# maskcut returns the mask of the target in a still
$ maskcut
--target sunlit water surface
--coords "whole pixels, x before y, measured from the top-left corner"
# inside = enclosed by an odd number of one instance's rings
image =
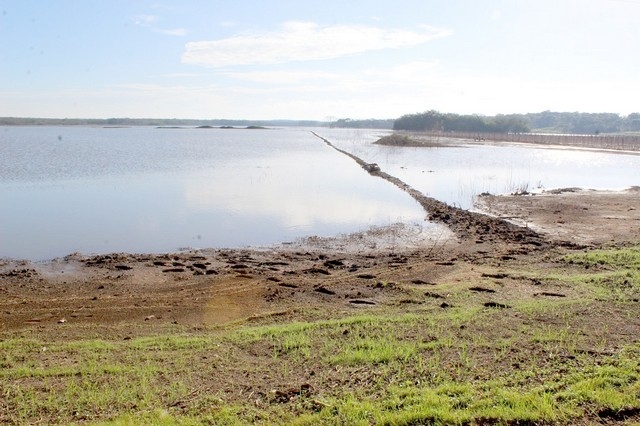
[[[57,127],[0,127],[0,257],[48,259],[78,251],[83,253],[132,252],[169,252],[183,248],[234,247],[269,245],[312,235],[331,236],[397,223],[422,223],[425,214],[412,198],[379,179],[373,179],[351,160],[331,149],[305,129],[268,129],[264,130]]]
[[[520,144],[478,144],[471,142],[454,146],[430,148],[420,147],[392,147],[372,144],[382,135],[378,132],[369,130],[338,131],[329,129],[322,134],[337,146],[354,154],[371,163],[378,163],[383,170],[395,176],[429,196],[466,209],[472,209],[475,195],[483,193],[501,194],[526,191],[531,192],[549,189],[575,187],[605,190],[619,190],[640,184],[640,155],[635,154],[559,148],[550,148]]]
[[[72,253],[145,252],[169,252],[184,248],[264,246],[313,235],[332,236],[400,222],[423,226],[425,214],[413,199],[387,182],[370,176],[352,160],[328,147],[304,128],[262,130],[59,127],[0,127],[0,257],[44,260]],[[373,145],[372,141],[389,132],[368,130],[314,129],[318,133],[369,162],[376,162],[387,172],[398,177],[428,195],[465,208],[471,208],[473,196],[482,192],[501,193],[524,189],[551,188],[575,186],[600,189],[619,189],[640,183],[640,156],[513,146],[470,145],[444,148],[398,148]]]

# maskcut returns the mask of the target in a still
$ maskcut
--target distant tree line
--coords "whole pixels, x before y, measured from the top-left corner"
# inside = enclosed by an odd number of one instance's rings
[[[604,113],[554,112],[546,111],[538,113],[499,115],[493,116],[469,115],[461,115],[450,113],[443,113],[433,110],[420,113],[408,114],[396,119],[393,124],[393,130],[450,132],[507,133],[547,132],[553,133],[588,134],[633,132],[640,131],[640,113],[632,113],[625,117],[612,113]]]
[[[96,119],[80,119],[76,118],[60,119],[12,117],[0,117],[0,125],[73,125],[110,126],[253,126],[283,126],[389,129],[415,131],[497,133],[525,133],[529,132],[573,134],[602,134],[632,132],[640,132],[640,113],[633,113],[626,116],[610,113],[550,112],[545,111],[538,113],[498,115],[493,116],[471,115],[462,115],[431,110],[426,112],[404,115],[397,119],[352,119],[346,118],[329,121],[299,120],[186,119],[120,118]]]
[[[633,113],[626,116],[621,116],[614,113],[590,113],[568,112],[555,112],[545,111],[538,113],[531,113],[524,115],[530,124],[530,126],[540,132],[582,134],[618,133],[625,132],[636,132],[640,131],[640,113]]]
[[[208,119],[164,119],[142,118],[119,118],[97,119],[68,118],[62,119],[40,118],[8,117],[0,117],[0,125],[77,125],[100,126],[161,126],[165,127],[180,126],[240,126],[244,127],[255,126],[294,126],[317,127],[327,124],[321,121],[307,120],[262,120]]]
[[[353,128],[376,129],[392,129],[395,119],[354,119],[346,118],[333,121],[329,123],[329,127],[340,128]]]
[[[404,115],[394,121],[393,130],[426,131],[455,132],[485,132],[489,133],[512,132],[529,132],[530,128],[524,118],[518,115],[498,115],[491,117],[476,115],[461,115],[450,113],[441,113],[435,110],[431,110],[426,112],[413,114]]]

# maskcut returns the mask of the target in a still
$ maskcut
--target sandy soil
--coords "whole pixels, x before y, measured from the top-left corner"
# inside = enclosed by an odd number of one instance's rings
[[[478,196],[477,205],[479,210],[532,229],[541,233],[551,239],[570,241],[580,244],[601,244],[621,242],[638,242],[640,238],[640,187],[633,187],[623,191],[598,191],[569,188],[522,196]]]
[[[160,255],[114,254],[88,257],[77,254],[43,264],[6,260],[0,260],[0,332],[23,332],[27,329],[70,337],[86,337],[87,333],[120,338],[146,334],[168,323],[193,326],[222,324],[280,315],[287,319],[313,315],[313,308],[344,311],[373,308],[377,305],[407,303],[403,285],[424,286],[446,280],[472,281],[479,273],[473,268],[483,264],[543,260],[551,251],[590,245],[622,244],[640,241],[640,189],[633,188],[623,192],[608,192],[564,190],[529,196],[487,196],[479,198],[479,207],[497,217],[459,211],[431,211],[432,218],[446,225],[427,235],[417,235],[412,230],[394,228],[332,239],[312,238],[298,244],[259,250],[209,250]],[[522,229],[499,218],[527,226]]]

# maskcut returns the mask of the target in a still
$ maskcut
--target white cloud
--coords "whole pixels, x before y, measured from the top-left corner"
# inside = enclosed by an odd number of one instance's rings
[[[158,18],[157,16],[153,15],[138,15],[133,18],[134,23],[141,26],[148,27],[157,22]]]
[[[338,25],[322,27],[314,23],[306,22],[289,22],[284,24],[279,32],[259,34],[244,34],[218,40],[193,42],[187,43],[182,58],[183,63],[217,67],[252,64],[272,64],[300,61],[328,59],[369,51],[415,46],[439,37],[450,35],[451,31],[446,29],[422,26],[415,30],[398,30],[356,25]]]
[[[156,15],[137,15],[131,19],[135,24],[141,27],[147,28],[155,32],[161,33],[167,35],[184,37],[188,34],[188,30],[183,28],[167,29],[160,28],[156,25],[161,19]]]
[[[288,85],[300,83],[306,81],[326,81],[338,79],[339,75],[334,73],[319,71],[254,71],[252,72],[240,72],[224,73],[228,76],[238,80],[242,80],[260,83],[277,84],[284,84]]]

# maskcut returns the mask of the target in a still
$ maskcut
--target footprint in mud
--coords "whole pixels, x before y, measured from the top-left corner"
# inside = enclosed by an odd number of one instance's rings
[[[472,287],[468,289],[471,291],[477,292],[492,293],[496,293],[496,291],[495,290],[477,286],[476,287]]]
[[[415,279],[411,281],[412,284],[419,285],[430,285],[432,286],[437,284],[430,282],[429,282],[419,279]]]
[[[315,274],[330,275],[330,272],[324,269],[313,267],[315,268],[310,268],[306,270],[303,271],[303,272],[311,274]]]
[[[567,296],[565,294],[550,292],[539,292],[541,293],[536,293],[535,292],[534,297],[540,296],[557,297],[563,298]]]
[[[328,260],[323,263],[323,264],[325,267],[334,269],[337,268],[344,267],[345,265],[343,261],[339,259],[334,259],[336,260]]]
[[[298,287],[297,285],[289,283],[285,283],[281,282],[277,285],[279,286],[287,288],[297,289]]]
[[[508,305],[496,302],[487,302],[483,304],[484,307],[491,308],[506,309],[511,307]]]
[[[117,270],[129,270],[134,269],[131,266],[123,264],[119,264],[114,266],[114,268]]]
[[[178,273],[185,272],[185,269],[183,268],[169,268],[165,269],[161,272],[168,273]]]
[[[359,305],[376,305],[376,302],[368,300],[362,299],[353,299],[348,301],[350,302],[348,303]]]
[[[240,263],[236,264],[234,264],[230,267],[233,269],[248,269],[248,266]]]
[[[325,288],[327,287],[321,286],[319,287],[314,288],[314,292],[315,291],[322,294],[330,295],[334,295],[336,294],[335,291]]]
[[[371,274],[361,274],[357,275],[357,278],[366,279],[375,279],[376,277],[375,275]]]
[[[488,278],[499,279],[503,279],[508,277],[508,274],[504,273],[482,273],[481,277]]]

